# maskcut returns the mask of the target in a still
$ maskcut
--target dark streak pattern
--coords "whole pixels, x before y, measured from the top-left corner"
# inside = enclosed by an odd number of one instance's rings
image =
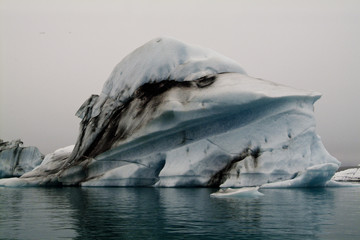
[[[78,115],[83,117],[80,127],[80,133],[75,148],[68,161],[66,168],[73,166],[82,162],[89,158],[93,158],[102,153],[112,148],[116,143],[129,137],[148,122],[151,118],[151,116],[157,109],[163,101],[165,95],[170,89],[177,88],[205,88],[212,85],[216,80],[216,75],[209,75],[193,81],[185,81],[181,82],[168,79],[161,81],[151,81],[142,85],[135,91],[131,97],[121,104],[114,99],[108,98],[102,106],[100,114],[91,118],[91,113],[94,106],[98,100],[98,96],[94,95],[89,98],[81,107],[78,112]],[[129,120],[129,116],[132,116],[133,121]]]
[[[246,157],[251,156],[254,162],[254,167],[256,168],[258,164],[258,158],[260,157],[261,153],[261,149],[260,147],[256,147],[252,149],[250,147],[246,148],[240,153],[236,156],[224,167],[214,175],[212,176],[208,182],[207,186],[210,187],[218,187],[223,183],[226,181],[229,176],[230,171],[235,168],[236,164],[241,161],[245,159]],[[237,172],[238,178],[240,174],[240,172],[241,171]]]

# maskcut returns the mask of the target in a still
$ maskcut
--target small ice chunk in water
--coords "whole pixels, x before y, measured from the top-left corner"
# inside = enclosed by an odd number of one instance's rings
[[[251,197],[255,197],[264,195],[262,193],[258,191],[259,187],[244,187],[242,188],[236,188],[238,189],[231,188],[221,189],[217,192],[210,194],[211,197],[222,198],[232,198]]]

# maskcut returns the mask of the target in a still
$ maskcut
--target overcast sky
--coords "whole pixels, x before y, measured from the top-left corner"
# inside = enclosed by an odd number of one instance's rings
[[[58,148],[74,144],[78,134],[79,120],[74,114],[83,102],[92,94],[99,94],[104,83],[115,65],[125,56],[137,47],[158,36],[171,36],[188,43],[210,48],[237,61],[251,76],[265,79],[303,89],[316,90],[324,95],[315,105],[317,131],[328,151],[346,165],[360,163],[360,24],[360,1],[334,0],[315,1],[261,0],[237,1],[201,0],[107,1],[80,1],[0,0],[0,138],[6,140],[21,138],[26,146],[35,145],[45,154]]]

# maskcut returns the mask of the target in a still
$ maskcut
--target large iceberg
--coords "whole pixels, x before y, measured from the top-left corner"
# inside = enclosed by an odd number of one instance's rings
[[[64,185],[103,186],[210,187],[243,187],[283,182],[290,187],[324,186],[334,174],[340,163],[327,152],[315,130],[313,103],[321,97],[317,92],[300,90],[248,76],[236,62],[210,50],[185,44],[172,38],[158,38],[147,43],[124,58],[115,68],[106,82],[100,95],[92,95],[80,108],[76,115],[82,119],[79,136],[75,145],[58,151],[46,158],[39,167],[17,179],[0,180],[0,185]]]

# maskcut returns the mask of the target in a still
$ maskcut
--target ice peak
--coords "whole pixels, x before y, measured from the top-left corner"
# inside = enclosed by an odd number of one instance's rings
[[[116,98],[121,101],[127,99],[141,85],[148,82],[156,82],[167,79],[172,79],[178,81],[186,81],[193,80],[211,74],[226,72],[230,72],[245,73],[243,69],[234,61],[212,50],[201,47],[186,44],[173,38],[165,37],[160,37],[150,41],[138,48],[128,55],[115,67],[110,76],[105,83],[101,94],[111,97]]]

